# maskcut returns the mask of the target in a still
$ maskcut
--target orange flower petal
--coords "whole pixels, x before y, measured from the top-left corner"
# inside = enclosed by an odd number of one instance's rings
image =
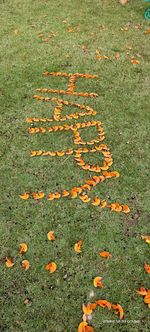
[[[97,195],[92,202],[92,205],[96,206],[100,205],[101,200],[100,199]]]
[[[122,305],[116,304],[118,305],[112,304],[113,309],[115,309],[115,314],[119,314],[120,316],[120,321],[124,316],[124,312],[122,307],[120,306]]]
[[[56,263],[54,262],[49,262],[45,267],[45,269],[49,271],[50,273],[54,273],[56,271],[57,267]]]
[[[150,304],[150,290],[148,290],[146,296],[144,297],[144,301],[146,304]]]
[[[149,265],[146,263],[144,263],[144,268],[147,273],[150,274],[150,265]]]
[[[16,263],[12,262],[12,260],[10,258],[6,257],[5,262],[7,268],[10,268]]]
[[[99,253],[100,256],[104,258],[112,258],[112,255],[107,251],[103,251]]]
[[[150,236],[147,235],[145,236],[142,235],[141,237],[146,243],[150,244]]]
[[[90,315],[92,312],[93,311],[89,303],[87,306],[84,304],[82,306],[83,313],[86,315]]]
[[[47,236],[48,240],[53,241],[55,241],[55,238],[54,231],[49,231],[47,234]]]
[[[18,196],[22,199],[25,200],[27,200],[30,196],[30,194],[26,192]]]
[[[128,205],[122,205],[122,211],[125,213],[129,213],[130,211],[130,207],[129,209]]]
[[[69,194],[69,191],[65,190],[63,190],[62,195],[62,197],[65,197],[69,196],[70,192]]]
[[[23,260],[21,264],[22,268],[26,270],[28,270],[30,266],[30,264],[28,260]]]
[[[78,332],[85,332],[85,327],[88,326],[87,322],[81,322],[78,327]]]
[[[83,246],[83,242],[84,241],[80,240],[74,245],[74,249],[77,253],[81,253],[82,249],[81,251],[82,244]]]
[[[98,300],[97,302],[96,300],[96,304],[102,307],[106,307],[110,310],[112,305],[109,301],[105,300]]]
[[[139,295],[145,296],[147,294],[147,290],[143,287],[141,287],[137,292],[138,296]]]
[[[102,288],[103,287],[102,280],[104,278],[97,276],[99,277],[95,277],[93,281],[94,287],[101,287]]]
[[[24,254],[28,249],[27,245],[24,243],[20,243],[19,246],[20,244],[20,248],[19,255],[20,255]]]

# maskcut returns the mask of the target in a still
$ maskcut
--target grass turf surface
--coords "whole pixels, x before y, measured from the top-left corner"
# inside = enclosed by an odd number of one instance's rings
[[[117,324],[115,314],[104,309],[98,309],[92,321],[95,331],[148,331],[149,310],[140,296],[135,295],[140,286],[149,287],[149,275],[144,272],[143,265],[149,258],[149,248],[140,237],[148,232],[149,205],[148,200],[148,88],[148,35],[143,34],[148,26],[143,17],[146,6],[141,0],[131,1],[124,8],[114,1],[35,1],[2,1],[1,41],[2,65],[1,87],[2,105],[1,116],[2,146],[2,185],[2,213],[0,226],[1,236],[1,331],[24,332],[32,331],[59,332],[75,332],[82,317],[81,304],[104,298],[112,302],[121,304],[124,309],[127,323]],[[26,190],[43,190],[47,192],[67,188],[82,183],[87,176],[87,172],[81,171],[73,161],[72,157],[59,159],[51,158],[30,158],[30,150],[64,148],[70,146],[71,136],[66,133],[31,137],[27,132],[26,116],[49,116],[47,105],[41,104],[32,99],[36,88],[49,85],[53,88],[65,88],[64,80],[43,77],[42,72],[51,71],[73,72],[99,74],[99,80],[81,80],[76,87],[81,91],[97,92],[100,96],[95,99],[70,97],[71,101],[82,102],[95,108],[98,113],[95,118],[101,120],[106,134],[105,142],[110,147],[114,160],[113,169],[122,173],[120,178],[109,180],[95,188],[95,193],[112,201],[118,201],[130,206],[132,212],[128,215],[114,213],[84,204],[78,200],[61,200],[50,202],[43,200],[37,204],[33,201],[22,202],[17,195]],[[21,269],[18,262],[12,269],[7,270],[3,260],[7,255],[13,257],[17,254],[19,242],[27,242],[29,249],[25,256],[31,262],[31,268],[26,272]],[[49,260],[54,260],[58,265],[57,273],[50,275],[43,268]],[[105,288],[95,290],[91,281],[97,274],[103,276]],[[78,255],[73,251],[73,246],[80,238],[84,241],[82,254]],[[112,260],[104,261],[98,256],[98,251],[109,250],[113,256]],[[95,61],[95,49],[99,49],[101,53],[112,57],[112,59]],[[47,241],[47,232],[51,229],[55,231],[57,239],[54,244]],[[46,38],[50,32],[58,33],[46,42],[37,36],[42,32]],[[133,67],[128,56],[132,56],[141,61],[139,65]],[[117,51],[121,54],[118,61],[114,57]],[[72,26],[75,30],[71,34],[66,30]],[[112,319],[111,324],[103,322],[107,319]],[[29,304],[24,304],[24,299],[29,299]],[[120,30],[127,26],[129,31]],[[128,46],[133,48],[128,51]]]

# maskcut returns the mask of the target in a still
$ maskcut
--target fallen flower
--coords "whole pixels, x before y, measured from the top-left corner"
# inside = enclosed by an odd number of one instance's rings
[[[10,268],[15,264],[10,258],[6,257],[5,262],[7,268]]]
[[[142,234],[141,238],[147,243],[150,244],[150,236],[147,235],[143,236]]]
[[[28,248],[26,244],[24,243],[20,243],[19,246],[20,244],[20,248],[19,255],[23,255],[27,250]]]
[[[105,251],[103,251],[99,253],[100,256],[104,258],[112,258],[112,256],[109,252]]]
[[[24,270],[28,270],[30,266],[30,264],[28,260],[23,260],[21,264],[21,265]]]
[[[122,307],[120,306],[122,305],[116,304],[118,305],[112,304],[112,308],[115,309],[115,314],[119,314],[120,316],[120,321],[124,316],[124,312]]]
[[[103,287],[102,280],[104,278],[97,276],[99,277],[95,277],[93,281],[94,287],[101,287],[102,288]]]
[[[49,231],[47,234],[47,236],[48,240],[53,241],[55,241],[55,238],[54,231]]]
[[[27,200],[30,196],[31,195],[27,192],[24,193],[18,196],[22,199],[25,200]]]
[[[150,265],[148,265],[145,261],[144,266],[144,268],[147,273],[150,274]]]
[[[56,263],[54,262],[49,262],[45,267],[45,269],[51,273],[54,273],[56,271],[57,267]]]
[[[83,240],[79,240],[74,246],[74,250],[78,253],[81,253],[82,252],[81,248],[83,244]]]

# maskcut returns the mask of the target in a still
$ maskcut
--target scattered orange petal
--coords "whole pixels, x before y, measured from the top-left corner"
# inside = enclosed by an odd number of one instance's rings
[[[47,236],[48,240],[53,241],[55,241],[55,238],[54,231],[49,231],[47,234]]]
[[[144,298],[144,302],[147,304],[150,304],[150,290],[148,290],[147,293]]]
[[[120,316],[120,321],[124,316],[124,312],[122,307],[120,306],[122,305],[116,304],[118,305],[112,304],[112,308],[115,309],[115,314],[119,314]]]
[[[27,200],[30,196],[30,194],[26,192],[18,196],[22,199],[25,200]]]
[[[127,213],[131,212],[130,211],[130,207],[129,209],[128,205],[122,205],[122,212]]]
[[[19,255],[23,255],[28,249],[27,245],[24,243],[20,243],[19,246],[20,244],[20,248]]]
[[[99,277],[95,277],[93,281],[94,287],[101,287],[102,288],[103,287],[102,280],[104,278],[97,276]]]
[[[56,263],[54,262],[49,262],[45,267],[45,269],[49,271],[50,273],[54,273],[56,271],[57,267]]]
[[[147,294],[147,290],[143,287],[141,287],[137,292],[138,296],[139,295],[145,296]]]
[[[148,265],[145,261],[144,266],[144,268],[147,273],[150,274],[150,265]]]
[[[30,266],[30,264],[28,260],[23,260],[21,264],[22,268],[26,270],[28,270]]]
[[[143,236],[142,234],[141,238],[147,243],[150,244],[150,236],[147,235]]]
[[[74,246],[74,250],[78,253],[81,253],[82,249],[81,251],[81,248],[83,244],[83,240],[79,240]]]
[[[78,327],[78,332],[85,332],[85,327],[88,326],[87,322],[81,322]]]
[[[96,304],[102,307],[106,307],[110,310],[112,305],[109,301],[105,300],[98,300],[97,302],[96,300]]]
[[[87,307],[84,303],[82,306],[83,313],[86,315],[90,315],[92,312],[93,311],[90,304],[87,305]]]
[[[92,202],[92,205],[96,206],[100,205],[101,200],[100,199],[97,195]]]
[[[131,62],[134,66],[135,65],[140,64],[140,61],[135,59],[132,59]]]
[[[36,200],[42,199],[44,196],[44,192],[40,191],[41,192],[34,192],[32,193],[32,197]]]
[[[15,264],[10,258],[6,257],[5,262],[7,268],[10,268]]]
[[[109,252],[105,251],[103,251],[99,253],[100,256],[104,258],[112,258],[112,256]]]

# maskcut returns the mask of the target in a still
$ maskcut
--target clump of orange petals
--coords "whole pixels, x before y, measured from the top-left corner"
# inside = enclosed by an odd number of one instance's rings
[[[101,300],[98,300],[93,303],[88,304],[87,307],[84,303],[82,306],[83,316],[83,321],[79,324],[78,328],[78,332],[92,331],[94,332],[94,330],[92,326],[89,326],[86,320],[88,319],[88,315],[91,315],[95,309],[99,306],[103,308],[107,308],[109,310],[114,309],[115,314],[119,315],[120,320],[123,319],[124,315],[124,311],[121,305],[119,304],[114,304],[104,299],[99,299]]]
[[[55,272],[57,268],[57,264],[54,262],[48,262],[50,263],[46,264],[45,269],[51,273],[54,273]]]
[[[83,252],[82,251],[83,240],[79,240],[76,244],[75,242],[74,248],[75,252],[79,253]]]
[[[23,255],[28,249],[27,245],[25,244],[27,243],[20,243],[19,246],[20,244],[20,248],[19,255]]]
[[[144,269],[149,275],[150,273],[150,265],[148,265],[145,261],[144,265]]]
[[[7,268],[9,268],[13,267],[15,263],[10,259],[11,258],[6,257],[5,262]]]
[[[47,234],[47,236],[48,240],[53,241],[55,241],[56,237],[55,239],[54,231],[49,231]]]
[[[28,260],[23,260],[21,264],[22,268],[26,271],[27,270],[30,268],[30,264]]]
[[[98,276],[94,278],[93,283],[94,287],[98,287],[102,288],[103,287],[102,280],[103,278],[99,276]]]
[[[143,296],[144,298],[143,299],[144,303],[148,305],[149,309],[150,307],[150,290],[148,290],[143,287],[141,287],[137,292],[137,294]]]
[[[104,258],[112,258],[111,252],[110,254],[108,251],[103,251],[99,253],[100,256]]]

